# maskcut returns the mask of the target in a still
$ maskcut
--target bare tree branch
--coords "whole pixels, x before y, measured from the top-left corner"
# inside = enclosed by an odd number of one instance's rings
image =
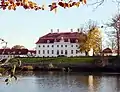
[[[104,0],[97,0],[97,2],[91,4],[87,4],[89,5],[87,6],[92,5],[96,7],[92,10],[94,11],[106,1]]]

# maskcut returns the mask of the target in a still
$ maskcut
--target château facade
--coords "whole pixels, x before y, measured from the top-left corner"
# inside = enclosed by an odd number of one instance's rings
[[[80,37],[79,36],[80,33],[78,32],[73,32],[72,28],[71,31],[72,32],[59,32],[59,29],[57,30],[58,31],[53,33],[53,31],[51,28],[51,33],[49,33],[39,38],[39,39],[36,43],[36,56],[39,57],[53,57],[64,56],[68,57],[81,56],[85,56],[85,53],[83,53],[79,52],[79,44],[78,42]]]

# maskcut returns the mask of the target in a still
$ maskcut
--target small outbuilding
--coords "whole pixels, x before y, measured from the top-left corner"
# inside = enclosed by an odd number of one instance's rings
[[[104,56],[112,56],[112,50],[109,48],[107,48],[103,50],[102,53]]]

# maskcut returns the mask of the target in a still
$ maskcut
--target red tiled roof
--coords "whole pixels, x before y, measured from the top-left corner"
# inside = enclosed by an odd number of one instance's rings
[[[39,39],[36,43],[36,44],[41,43],[47,43],[47,40],[51,41],[48,43],[54,43],[55,39],[58,43],[60,41],[63,36],[64,41],[67,42],[68,42],[68,40],[69,38],[71,43],[76,43],[76,40],[78,40],[81,33],[75,32],[64,32],[62,33],[49,33],[39,38]],[[83,33],[82,32],[82,34],[83,34]]]
[[[112,50],[109,48],[107,48],[103,50],[103,53],[112,53]]]
[[[36,54],[36,51],[34,50],[29,50],[28,52],[35,54]]]
[[[10,54],[15,55],[26,55],[28,53],[28,49],[0,49],[0,56],[1,54],[6,55]],[[4,53],[3,54],[3,52],[4,52]]]

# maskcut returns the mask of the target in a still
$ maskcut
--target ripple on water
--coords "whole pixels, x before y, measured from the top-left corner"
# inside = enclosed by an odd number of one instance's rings
[[[51,73],[53,74],[45,73],[37,73],[32,76],[28,75],[29,76],[22,76],[18,75],[18,81],[14,81],[10,84],[9,85],[5,85],[4,81],[5,77],[0,77],[0,92],[120,92],[120,75],[118,74],[109,74],[97,75],[93,75],[77,74],[69,74]]]

